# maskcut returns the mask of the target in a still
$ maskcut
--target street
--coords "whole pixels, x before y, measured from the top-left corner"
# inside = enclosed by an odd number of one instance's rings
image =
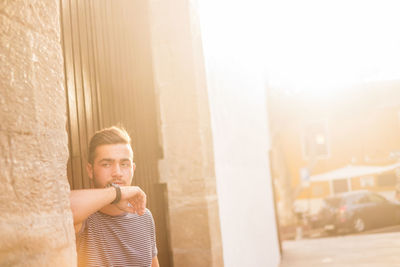
[[[282,245],[283,253],[280,267],[308,267],[312,266],[347,267],[385,267],[400,266],[400,232],[397,233],[399,226],[384,228],[368,232],[364,234],[308,239],[284,241]]]

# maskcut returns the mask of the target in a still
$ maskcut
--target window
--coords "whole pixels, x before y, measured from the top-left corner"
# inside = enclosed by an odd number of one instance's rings
[[[359,198],[354,201],[354,204],[366,204],[370,202],[370,198],[369,200],[368,196],[363,196]]]
[[[365,176],[360,178],[360,183],[361,187],[373,187],[375,183],[374,178],[374,176]]]
[[[384,173],[386,174],[379,175],[377,181],[379,186],[395,186],[396,184],[396,179],[397,179],[395,174],[393,173]]]
[[[306,159],[321,158],[327,158],[329,155],[329,149],[327,131],[327,125],[326,121],[321,121],[317,122],[309,123],[305,126],[302,141],[303,151],[303,155]]]
[[[382,203],[386,201],[383,197],[380,196],[375,194],[370,194],[372,195],[369,195],[370,202],[377,203]]]

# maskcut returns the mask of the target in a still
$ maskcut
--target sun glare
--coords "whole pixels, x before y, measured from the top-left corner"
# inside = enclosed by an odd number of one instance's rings
[[[251,57],[258,56],[259,61],[252,61],[263,68],[270,86],[285,88],[291,90],[304,90],[308,91],[333,90],[353,84],[382,80],[392,80],[400,78],[400,36],[398,32],[400,21],[397,10],[397,1],[373,0],[356,1],[352,0],[318,1],[301,0],[293,1],[263,1],[259,0],[239,1],[219,0],[221,1],[202,0],[201,5],[201,18],[206,31],[204,38],[209,38],[207,49],[218,51],[219,56],[231,61],[232,55],[239,57]]]
[[[381,1],[297,1],[292,3],[280,2],[270,7],[267,17],[268,25],[267,62],[269,83],[275,86],[300,90],[307,90],[336,89],[351,84],[379,80],[400,79],[400,35],[396,33],[400,24],[400,18],[397,13],[395,2]]]

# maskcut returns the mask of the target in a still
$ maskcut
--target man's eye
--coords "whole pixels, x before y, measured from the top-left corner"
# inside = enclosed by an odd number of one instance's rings
[[[124,167],[130,167],[130,163],[122,163],[121,166]]]
[[[101,165],[104,167],[110,167],[112,165],[108,163],[105,163]]]

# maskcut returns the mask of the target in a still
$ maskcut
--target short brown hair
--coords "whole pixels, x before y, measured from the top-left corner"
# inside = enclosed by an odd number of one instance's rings
[[[125,129],[121,127],[114,126],[107,128],[106,128],[96,132],[92,137],[89,144],[88,163],[93,164],[96,148],[99,146],[109,144],[127,144],[131,145],[131,139],[129,135]]]

